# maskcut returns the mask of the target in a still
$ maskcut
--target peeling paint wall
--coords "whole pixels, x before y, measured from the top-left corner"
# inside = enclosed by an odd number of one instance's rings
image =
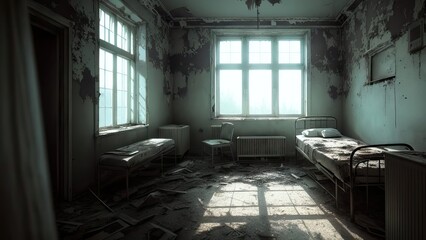
[[[173,92],[174,99],[173,104],[173,117],[175,122],[179,124],[189,124],[191,128],[191,153],[200,154],[202,150],[201,141],[210,137],[210,125],[220,123],[220,120],[210,119],[211,99],[211,62],[212,34],[210,28],[190,28],[188,29],[172,29],[170,37],[170,68],[174,83]],[[307,61],[312,63],[308,69],[310,74],[309,109],[310,114],[327,114],[335,116],[340,120],[341,112],[341,75],[343,65],[341,43],[341,31],[337,28],[316,28],[311,30],[309,44],[311,48],[311,58]],[[279,134],[287,136],[287,148],[289,155],[294,154],[294,120],[247,120],[233,121],[236,127],[235,136],[242,135],[275,135]]]
[[[310,70],[311,75],[310,98],[307,100],[310,102],[309,115],[322,115],[326,114],[334,116],[337,118],[339,126],[341,122],[341,113],[342,109],[341,101],[344,94],[341,81],[341,77],[343,70],[343,51],[341,42],[342,40],[342,33],[340,29],[336,28],[318,28],[311,30],[311,55],[310,62],[311,60]]]
[[[425,0],[404,1],[400,0],[383,0],[381,1],[363,1],[354,12],[352,16],[343,27],[344,60],[343,85],[343,90],[345,97],[343,101],[343,113],[345,121],[344,129],[351,136],[359,138],[369,143],[398,142],[405,142],[413,145],[416,150],[426,151],[426,127],[423,123],[426,117],[426,112],[423,105],[426,100],[426,68],[422,65],[426,64],[426,49],[410,54],[408,50],[408,36],[407,31],[410,24],[419,18],[424,16],[425,10]],[[395,79],[371,85],[365,85],[368,78],[369,64],[368,51],[388,42],[395,44],[396,66],[396,74]]]

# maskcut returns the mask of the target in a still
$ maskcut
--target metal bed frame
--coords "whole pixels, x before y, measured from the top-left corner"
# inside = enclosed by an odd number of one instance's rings
[[[351,221],[354,222],[354,187],[367,187],[367,208],[368,206],[368,187],[373,186],[384,186],[384,181],[381,181],[382,177],[380,174],[381,170],[381,161],[384,161],[384,156],[377,158],[373,158],[369,157],[368,159],[354,161],[354,157],[359,150],[367,148],[382,148],[384,152],[386,147],[403,147],[409,150],[415,150],[410,145],[403,143],[389,143],[383,144],[365,145],[357,147],[352,151],[349,160],[350,171],[349,172],[349,182],[343,181],[336,177],[334,173],[319,163],[314,164],[307,154],[297,146],[297,141],[296,136],[301,134],[303,130],[311,128],[337,128],[337,121],[335,117],[329,116],[309,116],[305,117],[296,118],[295,125],[295,138],[296,160],[299,153],[311,162],[330,180],[334,183],[335,187],[334,186],[335,194],[331,193],[328,189],[315,179],[315,177],[310,175],[313,179],[316,182],[328,193],[335,199],[336,207],[338,207],[338,189],[341,189],[345,193],[348,188],[350,192],[350,211]],[[355,181],[357,176],[357,170],[360,163],[367,163],[367,176],[368,178],[369,160],[379,161],[379,173],[377,182],[358,183]]]
[[[143,162],[138,163],[134,166],[130,167],[125,166],[103,165],[98,160],[98,168],[97,166],[98,171],[97,176],[98,174],[98,179],[97,188],[98,194],[100,194],[101,186],[101,170],[107,170],[119,172],[124,172],[125,174],[126,195],[126,199],[129,200],[129,178],[131,173],[136,170],[147,166],[152,163],[152,161],[156,159],[160,159],[161,171],[162,176],[164,172],[164,158],[173,158],[176,166],[177,155],[176,153],[177,149],[175,144],[172,145],[174,146],[170,146],[158,153],[148,158],[145,158]]]

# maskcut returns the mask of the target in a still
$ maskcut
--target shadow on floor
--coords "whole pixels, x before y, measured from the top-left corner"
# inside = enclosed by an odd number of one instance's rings
[[[72,202],[64,202],[58,205],[56,212],[59,234],[62,239],[377,239],[375,236],[349,221],[347,201],[343,200],[340,208],[336,209],[334,200],[305,173],[310,166],[301,161],[287,160],[283,162],[270,162],[237,164],[226,162],[213,166],[202,158],[189,156],[184,158],[177,166],[170,166],[163,176],[154,169],[147,169],[136,172],[131,176],[130,199],[126,201],[123,181],[118,181],[103,188],[100,195],[90,193],[84,194]],[[376,203],[370,206],[369,211],[380,214],[380,210],[371,209]],[[381,199],[375,196],[376,201],[380,203]]]

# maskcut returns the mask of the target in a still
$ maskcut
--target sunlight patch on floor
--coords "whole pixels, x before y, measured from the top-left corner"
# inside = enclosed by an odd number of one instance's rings
[[[280,237],[287,239],[343,239],[341,235],[338,233],[329,220],[325,219],[303,220],[284,220],[280,220],[270,221],[271,231],[279,233]]]
[[[264,225],[269,226],[269,230],[279,236],[287,238],[328,239],[344,239],[335,227],[356,239],[358,236],[352,233],[333,215],[328,212],[324,212],[322,207],[315,202],[302,186],[296,185],[284,185],[281,183],[269,184],[265,187],[259,187],[244,183],[233,183],[223,186],[215,192],[209,202],[206,202],[205,211],[202,222],[196,232],[198,233],[207,232],[226,223],[228,224],[245,225],[252,223],[260,222]]]

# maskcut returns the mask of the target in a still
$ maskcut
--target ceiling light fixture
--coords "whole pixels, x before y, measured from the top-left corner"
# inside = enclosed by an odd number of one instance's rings
[[[252,8],[256,7],[257,15],[257,29],[259,29],[260,23],[260,19],[259,14],[260,16],[259,8],[262,2],[262,0],[246,0],[245,2],[249,10],[254,9]],[[277,3],[281,3],[281,0],[266,0],[269,2],[273,5]]]
[[[262,1],[263,0],[246,0],[245,2],[247,6],[248,9],[250,10],[254,8],[255,7],[259,7]],[[281,0],[266,0],[269,2],[273,5],[277,3],[281,3]]]

